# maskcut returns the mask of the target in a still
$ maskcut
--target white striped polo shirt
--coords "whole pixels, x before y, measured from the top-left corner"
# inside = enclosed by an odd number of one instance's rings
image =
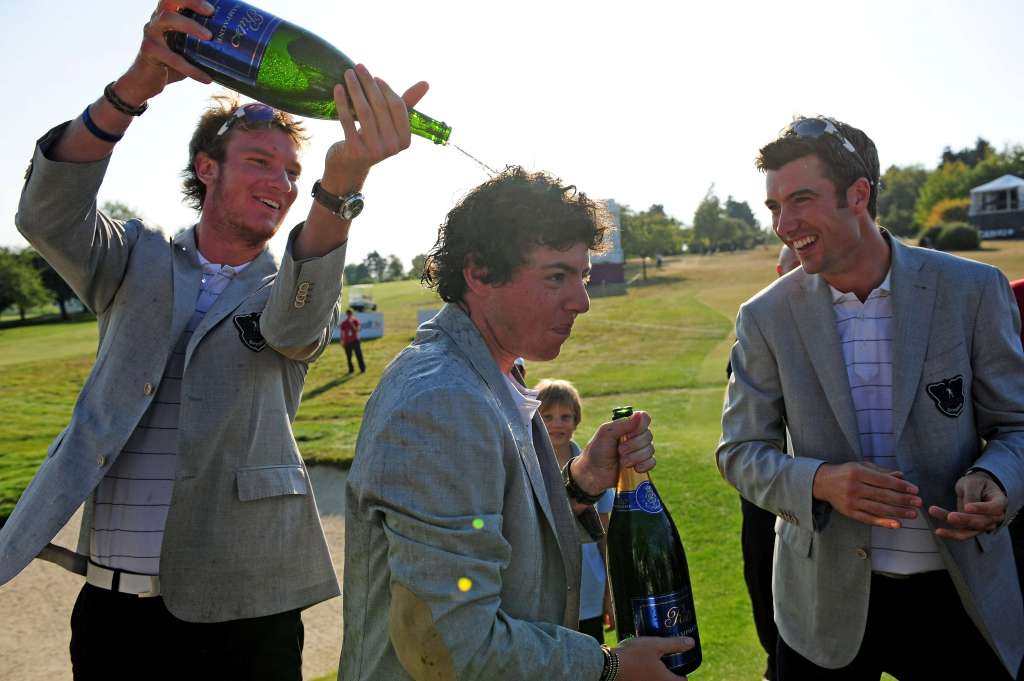
[[[90,546],[90,559],[99,565],[141,574],[158,575],[162,541],[174,483],[178,449],[179,407],[186,349],[196,327],[235,275],[243,270],[249,263],[233,267],[210,263],[200,253],[201,283],[193,314],[168,361],[154,399],[113,464],[94,492],[94,512]]]
[[[895,449],[892,412],[893,356],[893,312],[890,281],[891,271],[878,288],[874,289],[862,304],[853,292],[843,293],[831,287],[834,313],[857,418],[861,450],[864,460],[891,470],[899,469]],[[924,517],[925,509],[918,509],[918,517],[912,520],[901,519],[902,528],[896,529],[871,527],[871,558],[873,571],[901,574],[912,574],[945,568],[931,531]]]

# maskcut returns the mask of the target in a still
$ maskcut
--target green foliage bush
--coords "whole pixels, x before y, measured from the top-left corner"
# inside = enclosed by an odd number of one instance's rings
[[[925,229],[921,232],[918,238],[918,245],[923,247],[932,248],[936,248],[937,239],[942,230],[942,225],[937,225]]]
[[[966,223],[968,214],[971,203],[971,199],[967,197],[962,198],[949,198],[938,201],[931,209],[924,226],[931,227],[954,223]]]
[[[954,222],[943,225],[935,241],[935,247],[940,250],[947,251],[977,250],[980,244],[980,237],[976,228],[964,222]]]

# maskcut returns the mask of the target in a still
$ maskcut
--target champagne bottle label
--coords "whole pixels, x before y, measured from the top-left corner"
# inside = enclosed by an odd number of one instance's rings
[[[185,37],[183,55],[193,62],[229,76],[250,86],[255,86],[260,66],[270,38],[282,20],[240,1],[228,0],[211,0],[216,10],[210,17],[194,14],[193,18],[214,33],[210,41],[200,41],[190,34]]]
[[[649,481],[643,481],[633,490],[622,490],[617,493],[614,504],[614,510],[631,511],[640,511],[652,514],[658,514],[664,509],[660,499]]]
[[[685,592],[677,592],[661,595],[631,599],[634,616],[634,622],[637,636],[685,636],[696,637],[697,628],[695,613],[687,604],[691,602],[688,588]],[[695,649],[684,653],[665,655],[662,660],[669,669],[674,671],[692,663]]]

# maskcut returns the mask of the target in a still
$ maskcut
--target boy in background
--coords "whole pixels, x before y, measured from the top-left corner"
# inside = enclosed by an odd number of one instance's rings
[[[560,467],[580,454],[580,447],[571,439],[582,419],[581,399],[575,387],[569,381],[545,379],[537,385],[538,395],[541,405],[539,409],[548,433]],[[600,643],[604,643],[604,625],[614,628],[614,617],[606,574],[606,541],[603,537],[599,542],[582,544],[582,558],[579,631],[592,636]],[[603,526],[607,530],[609,517],[614,501],[614,489],[609,488],[595,505]]]

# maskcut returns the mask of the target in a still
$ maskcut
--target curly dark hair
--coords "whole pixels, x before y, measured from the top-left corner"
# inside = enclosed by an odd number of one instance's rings
[[[421,279],[425,286],[436,289],[445,302],[461,302],[467,289],[462,269],[470,262],[486,271],[483,281],[488,284],[503,284],[511,280],[516,269],[526,263],[533,249],[538,245],[564,251],[582,242],[598,254],[607,250],[606,238],[614,228],[614,222],[604,203],[590,199],[573,185],[564,185],[560,179],[543,172],[529,172],[518,166],[509,166],[501,173],[471,191],[447,215],[438,232],[437,241],[426,258]]]
[[[833,134],[823,134],[816,138],[800,137],[787,127],[780,137],[760,149],[755,164],[759,171],[777,170],[791,161],[810,155],[816,155],[824,165],[826,174],[835,187],[839,207],[846,207],[846,190],[858,179],[865,176],[865,169],[855,156]],[[868,205],[868,211],[873,220],[876,216],[880,171],[878,155],[875,144],[863,131],[840,121],[823,116],[813,117],[796,116],[794,122],[803,118],[818,118],[832,122],[842,135],[854,146],[870,173],[867,178],[871,185],[871,192]]]
[[[246,130],[273,127],[284,131],[300,149],[309,139],[301,122],[286,112],[275,110],[274,119],[265,123],[251,125],[242,118],[223,135],[216,134],[223,125],[242,104],[235,95],[216,95],[212,97],[213,103],[202,113],[189,145],[189,156],[188,165],[182,170],[184,202],[198,212],[202,210],[207,190],[206,186],[198,177],[195,171],[195,159],[200,150],[216,161],[221,162],[225,159],[227,142],[238,128]]]

